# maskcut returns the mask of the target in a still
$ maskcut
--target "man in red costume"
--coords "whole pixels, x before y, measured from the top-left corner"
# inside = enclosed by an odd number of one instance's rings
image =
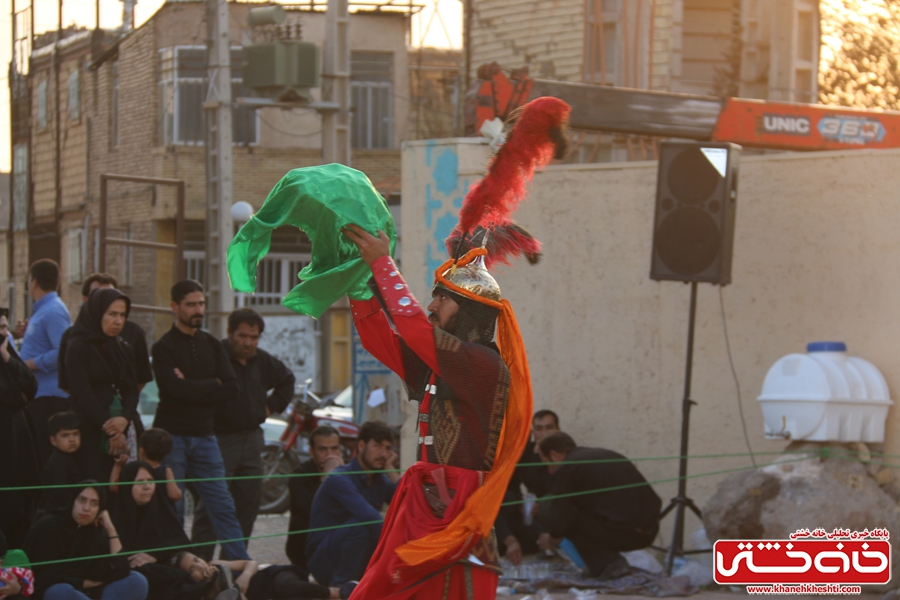
[[[417,462],[405,473],[385,519],[382,536],[361,583],[352,594],[352,600],[465,598],[494,599],[499,572],[497,545],[492,526],[508,483],[529,434],[532,400],[530,377],[524,349],[512,309],[485,266],[484,258],[505,261],[505,254],[524,254],[536,261],[538,242],[507,218],[524,194],[524,185],[536,166],[546,163],[558,151],[568,106],[556,99],[544,98],[527,105],[509,140],[495,158],[487,176],[466,196],[459,227],[447,244],[453,258],[438,269],[428,316],[412,295],[390,255],[389,237],[379,230],[377,237],[355,225],[343,231],[358,246],[362,258],[372,269],[374,298],[350,303],[363,347],[402,377],[411,398],[419,400]],[[510,175],[508,193],[491,193],[503,176]],[[517,154],[516,128],[532,149]],[[480,234],[480,246],[493,236],[495,252],[473,244]]]

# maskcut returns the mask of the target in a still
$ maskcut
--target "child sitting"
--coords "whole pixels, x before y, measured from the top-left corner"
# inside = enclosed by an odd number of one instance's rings
[[[44,485],[56,485],[77,484],[84,479],[82,467],[79,458],[79,450],[81,443],[80,423],[77,414],[71,410],[55,414],[48,419],[48,431],[50,435],[50,443],[54,448],[43,472]],[[70,504],[72,495],[72,488],[52,488],[45,491],[43,506],[46,511]]]
[[[21,565],[27,564],[27,558],[22,550],[15,550],[7,551],[7,542],[5,536],[0,531],[0,597],[5,598],[9,597],[19,598],[31,596],[34,592],[34,576],[31,570]]]
[[[164,466],[162,462],[172,449],[172,440],[170,435],[167,431],[157,428],[151,428],[146,430],[140,438],[138,445],[138,460],[144,461],[153,467],[152,475],[154,480],[160,484],[165,483],[166,495],[171,502],[176,502],[182,498],[182,492],[174,480],[174,475],[170,467]],[[115,463],[112,470],[110,482],[114,483],[118,482],[120,473],[128,458],[119,458]]]

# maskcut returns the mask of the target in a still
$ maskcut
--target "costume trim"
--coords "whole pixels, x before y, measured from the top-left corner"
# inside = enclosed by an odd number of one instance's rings
[[[413,316],[422,312],[422,307],[412,294],[393,260],[390,256],[382,256],[372,264],[372,271],[382,297],[392,316]]]

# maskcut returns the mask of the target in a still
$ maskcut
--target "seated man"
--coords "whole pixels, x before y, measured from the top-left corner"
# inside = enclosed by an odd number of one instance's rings
[[[590,576],[611,579],[625,575],[629,569],[627,561],[618,552],[645,548],[652,543],[658,532],[661,500],[638,470],[620,454],[603,448],[579,448],[568,434],[556,432],[544,438],[538,445],[539,454],[542,461],[550,463],[623,459],[615,462],[592,462],[577,464],[550,465],[552,496],[626,486],[635,486],[603,492],[552,499],[545,524],[549,532],[541,535],[539,545],[544,550],[557,546],[565,537],[571,541],[586,563]]]
[[[291,473],[302,476],[288,478],[288,484],[290,495],[290,515],[289,532],[304,531],[310,528],[310,516],[313,500],[324,478],[322,475],[343,464],[339,432],[331,426],[323,425],[316,428],[311,432],[309,441],[310,459],[302,463]],[[306,557],[306,544],[308,535],[304,533],[290,533],[286,541],[285,552],[290,562],[309,576]]]
[[[534,413],[532,420],[532,429],[533,441],[528,442],[521,456],[504,498],[504,502],[523,501],[521,485],[525,486],[526,490],[539,499],[550,492],[550,474],[547,468],[534,464],[542,462],[535,447],[543,438],[559,429],[559,419],[555,412],[548,410],[541,410]],[[516,565],[521,563],[523,555],[533,554],[538,551],[537,539],[544,530],[537,521],[539,509],[537,504],[520,504],[502,506],[495,522],[497,538],[500,543],[500,552],[508,559]],[[529,510],[529,515],[524,515],[524,510]]]
[[[334,587],[360,579],[377,545],[381,532],[383,505],[391,500],[400,476],[398,472],[382,473],[365,473],[394,468],[397,456],[393,451],[393,432],[384,422],[364,422],[359,432],[356,457],[347,464],[333,470],[322,483],[312,503],[310,525],[312,529],[350,525],[346,527],[309,533],[306,549],[309,570],[319,584]]]

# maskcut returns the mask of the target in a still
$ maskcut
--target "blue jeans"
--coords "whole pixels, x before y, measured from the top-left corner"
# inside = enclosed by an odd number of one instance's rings
[[[148,593],[148,583],[145,577],[138,572],[133,571],[125,578],[111,583],[105,586],[101,596],[101,600],[146,600]],[[89,600],[88,596],[78,591],[71,584],[57,584],[50,587],[44,594],[44,600]]]
[[[222,480],[197,482],[193,484],[206,508],[207,515],[218,540],[238,540],[222,543],[223,554],[230,560],[249,560],[244,541],[239,540],[244,536],[236,515],[235,506],[226,482]],[[173,449],[164,462],[172,469],[175,479],[194,478],[222,478],[226,476],[223,461],[216,438],[212,436],[198,437],[172,435]],[[183,522],[184,512],[184,503],[182,499],[175,505],[179,520]],[[180,489],[184,492],[186,484],[179,483]]]

